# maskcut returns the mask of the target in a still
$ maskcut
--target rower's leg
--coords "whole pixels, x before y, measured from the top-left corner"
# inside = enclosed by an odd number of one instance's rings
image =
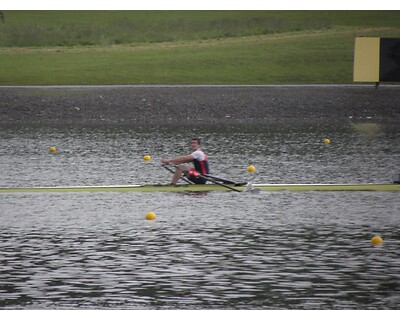
[[[176,168],[174,175],[173,175],[171,183],[172,185],[176,185],[178,181],[181,177],[184,172],[186,174],[190,169],[190,167],[189,166],[181,165],[180,166]]]
[[[178,181],[182,175],[183,171],[181,169],[177,168],[175,171],[174,175],[173,175],[171,183],[172,185],[176,185]]]

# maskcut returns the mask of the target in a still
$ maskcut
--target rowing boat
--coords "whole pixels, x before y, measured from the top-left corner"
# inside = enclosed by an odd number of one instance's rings
[[[210,183],[203,185],[179,185],[176,187],[169,185],[121,185],[99,186],[66,186],[44,187],[0,187],[0,193],[22,193],[45,192],[197,192],[220,191],[229,191],[230,189],[217,184]],[[254,190],[269,191],[400,191],[400,184],[390,183],[392,184],[363,183],[359,184],[253,184]],[[234,188],[240,191],[244,191],[246,186],[234,186]]]

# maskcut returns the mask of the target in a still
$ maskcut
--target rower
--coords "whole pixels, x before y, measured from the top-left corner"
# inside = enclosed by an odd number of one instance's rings
[[[184,175],[191,181],[196,184],[204,184],[208,181],[206,180],[203,175],[209,174],[209,167],[208,158],[201,148],[201,142],[199,138],[193,138],[191,141],[191,148],[193,152],[187,155],[179,156],[178,157],[162,159],[161,162],[164,166],[165,165],[171,164],[176,166],[176,169],[172,178],[171,184],[176,185],[179,179]],[[185,164],[191,162],[193,163],[194,167]]]

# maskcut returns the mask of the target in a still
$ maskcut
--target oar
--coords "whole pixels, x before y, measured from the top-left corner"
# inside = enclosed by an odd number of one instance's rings
[[[219,182],[212,178],[216,178],[217,177],[212,177],[208,175],[205,175],[198,173],[199,176],[204,179],[211,182],[221,186],[229,189],[233,191],[240,192],[245,192],[252,191],[253,189],[252,185],[254,180],[256,176],[256,174],[254,174],[250,180],[246,183],[246,187],[243,191],[235,188],[226,184]],[[191,183],[192,184],[194,184],[195,183],[182,176],[181,178]],[[172,163],[168,164],[175,167],[175,168],[179,168],[179,166],[174,164],[170,164]],[[174,172],[173,170],[168,167],[168,169],[170,172]],[[165,166],[167,169],[166,165],[162,165]]]
[[[184,176],[182,176],[179,178],[186,182],[190,184],[195,184],[194,182],[188,179]],[[166,165],[162,165],[165,169],[172,173],[176,173],[174,171],[165,164]]]
[[[199,173],[199,176],[207,180],[216,184],[232,190],[234,191],[241,192],[250,192],[257,189],[254,189],[253,186],[253,182],[257,174],[258,173],[254,173],[254,174],[246,184],[246,188],[243,190],[242,191],[238,189],[232,187],[228,185],[224,184],[212,179],[208,179],[208,175],[203,175]]]
[[[206,180],[221,186],[237,192],[243,192],[240,190],[225,184],[217,181],[213,179],[210,179],[210,178],[199,173],[199,176]]]
[[[215,180],[219,181],[226,184],[232,184],[236,186],[241,186],[247,184],[245,183],[240,183],[225,179],[226,178],[222,178],[210,175],[211,174],[204,174],[204,176],[212,179]]]
[[[221,186],[237,192],[241,192],[241,190],[239,190],[230,186],[214,180],[213,179],[199,173],[198,174],[199,176],[204,179],[211,182]],[[169,164],[177,168],[179,168],[179,165]]]

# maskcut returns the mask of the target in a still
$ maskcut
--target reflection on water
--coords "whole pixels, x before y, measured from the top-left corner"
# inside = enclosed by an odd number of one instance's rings
[[[243,194],[224,192],[212,192],[203,194],[135,193],[0,194],[0,309],[66,309],[87,308],[144,309],[397,309],[400,304],[399,228],[400,224],[398,193],[385,192],[263,192],[256,194]],[[293,127],[234,127],[223,130],[219,128],[129,128],[125,127],[59,128],[4,128],[1,132],[0,164],[2,171],[0,182],[1,186],[93,184],[160,183],[169,182],[169,174],[159,168],[158,158],[188,151],[188,141],[193,135],[202,137],[212,162],[213,172],[239,180],[246,178],[246,167],[250,161],[259,169],[259,182],[386,182],[399,167],[399,129],[382,125],[374,134],[365,134],[347,126],[332,128],[303,126]],[[369,240],[378,233],[384,239],[384,246],[372,247]],[[147,221],[144,217],[148,211],[156,211],[156,221]],[[143,154],[152,154],[153,160],[146,164],[142,159]],[[59,152],[50,155],[47,148],[56,145]],[[324,145],[321,141],[328,136],[332,144]]]

